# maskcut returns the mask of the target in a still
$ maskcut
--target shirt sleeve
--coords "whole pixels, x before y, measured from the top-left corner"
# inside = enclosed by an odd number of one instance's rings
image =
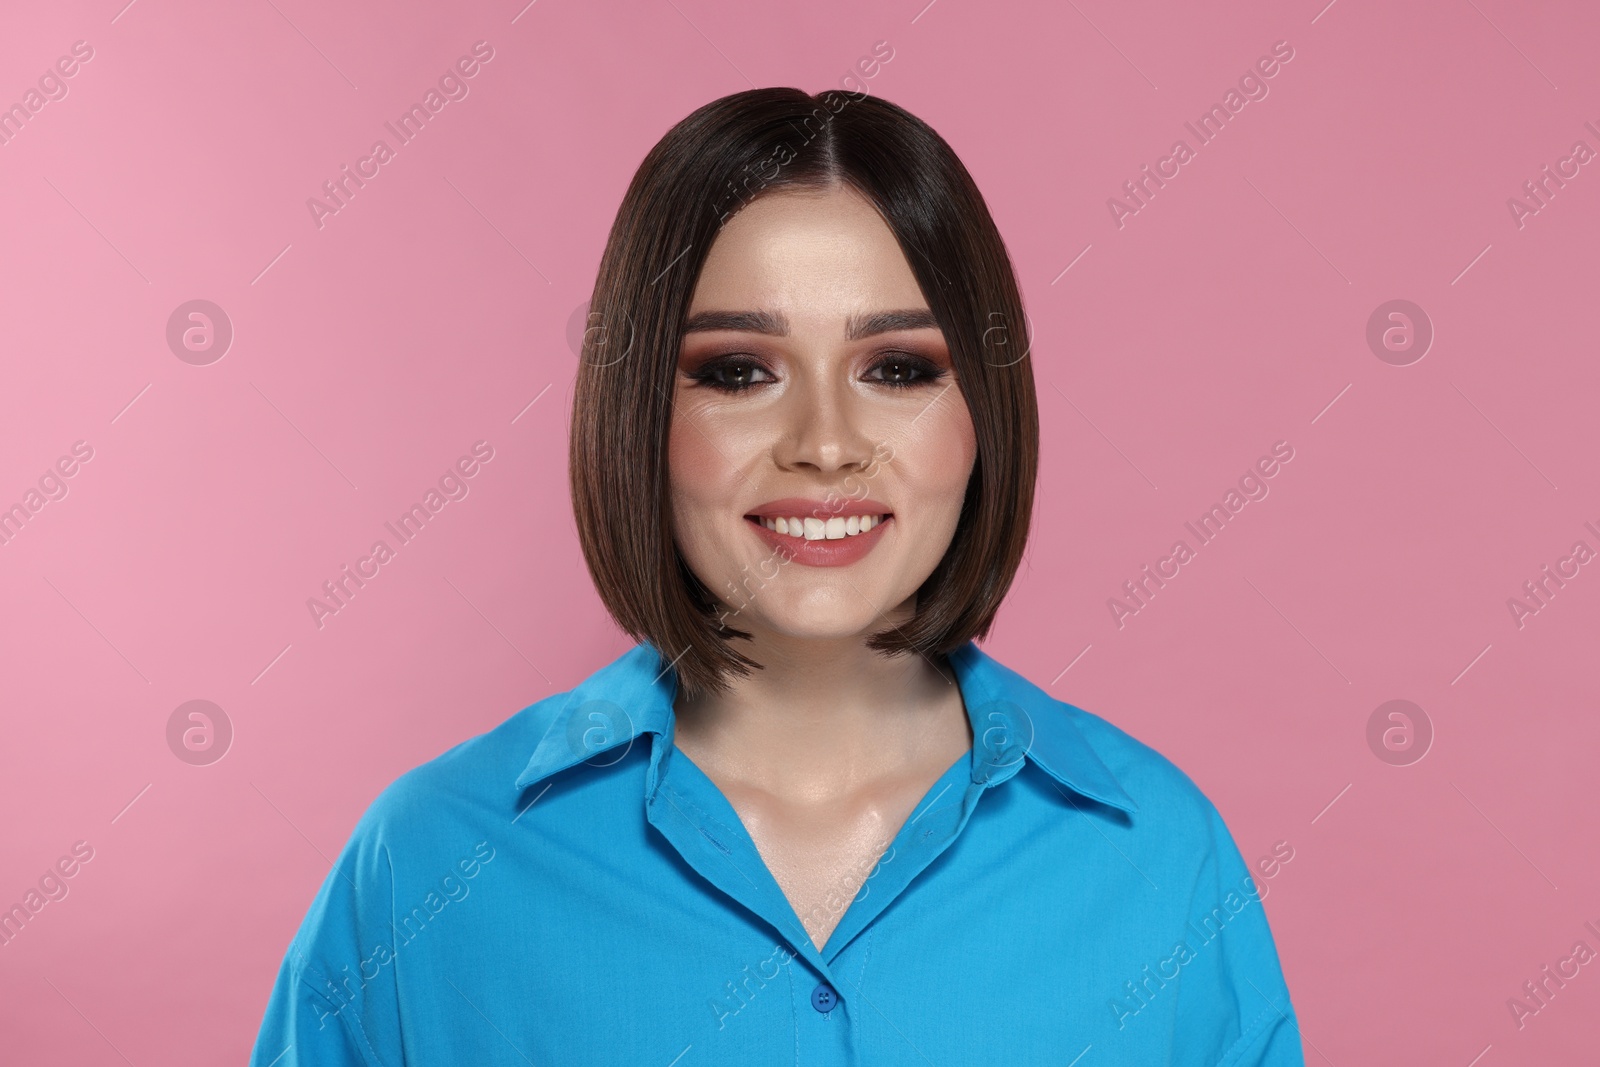
[[[1220,814],[1208,801],[1206,806],[1210,840],[1188,906],[1189,919],[1176,957],[1181,969],[1173,1046],[1179,1061],[1202,1067],[1304,1067],[1299,1028],[1262,901],[1271,893],[1272,879],[1248,868]],[[1281,873],[1283,860],[1267,866],[1274,876]]]
[[[403,1067],[394,953],[393,873],[376,804],[364,815],[321,886],[282,961],[253,1050],[249,1067]]]

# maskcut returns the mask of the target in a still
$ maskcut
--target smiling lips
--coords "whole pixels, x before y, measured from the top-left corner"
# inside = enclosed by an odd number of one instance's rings
[[[752,528],[770,548],[775,549],[790,561],[816,566],[841,566],[853,563],[866,555],[881,537],[881,530],[893,517],[892,511],[881,502],[873,500],[824,501],[799,498],[786,498],[765,504],[745,516]]]

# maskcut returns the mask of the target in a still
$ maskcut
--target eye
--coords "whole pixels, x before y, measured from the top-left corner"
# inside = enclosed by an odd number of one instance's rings
[[[913,354],[896,352],[887,354],[875,363],[869,372],[885,371],[887,376],[876,380],[891,387],[904,388],[927,384],[945,377],[946,373],[942,368],[927,358]]]
[[[762,383],[752,380],[752,375],[757,373],[770,375],[770,371],[760,363],[745,357],[720,358],[707,363],[688,375],[690,379],[720,391],[732,393],[744,391],[753,385]]]

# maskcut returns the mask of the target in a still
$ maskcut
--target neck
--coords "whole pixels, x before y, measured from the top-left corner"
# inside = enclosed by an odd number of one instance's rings
[[[916,652],[887,657],[867,647],[860,636],[837,639],[792,638],[763,634],[740,649],[763,667],[744,678],[735,677],[728,692],[686,701],[681,692],[675,703],[675,744],[706,770],[714,766],[720,775],[783,798],[818,799],[851,791],[917,766],[964,738],[970,747],[971,732],[952,667],[942,655],[936,663]]]

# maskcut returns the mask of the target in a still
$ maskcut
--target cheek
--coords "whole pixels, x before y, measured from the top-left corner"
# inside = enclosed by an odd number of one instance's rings
[[[692,412],[684,412],[674,416],[668,433],[668,479],[674,508],[680,523],[696,523],[703,509],[727,507],[735,498],[742,483],[739,473],[749,443],[717,420]]]
[[[910,483],[920,487],[929,507],[959,511],[976,457],[975,431],[964,400],[947,396],[918,418],[910,432],[903,436],[905,453],[896,447],[896,464]]]

